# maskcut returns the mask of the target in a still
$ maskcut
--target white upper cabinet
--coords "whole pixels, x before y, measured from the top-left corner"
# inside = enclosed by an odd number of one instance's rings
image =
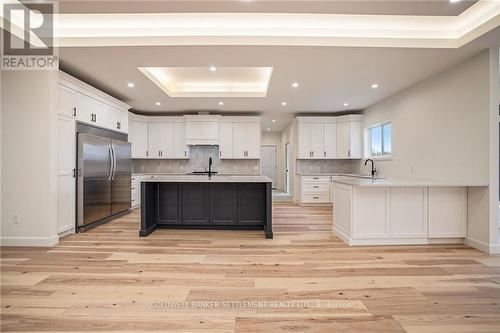
[[[148,122],[129,119],[129,131],[128,140],[131,144],[131,154],[132,158],[148,158]]]
[[[261,133],[260,118],[258,117],[244,116],[242,117],[222,117],[220,127],[220,137],[219,154],[221,159],[260,159],[260,143]]]
[[[335,123],[325,123],[323,126],[323,157],[327,159],[335,158],[337,155],[336,139],[337,124]]]
[[[186,126],[185,122],[178,122],[173,124],[173,158],[188,158],[188,151],[186,143]]]
[[[298,143],[298,159],[324,159],[361,158],[361,115],[348,115],[350,116],[330,117],[297,117]]]
[[[129,124],[130,128],[129,135],[129,140],[132,146],[131,158],[171,159],[184,159],[189,158],[186,143],[186,125],[182,117],[149,117],[129,114]]]
[[[78,80],[63,72],[59,72],[58,97],[58,114],[76,119],[79,122],[123,133],[128,133],[128,105],[108,95],[85,83]]]
[[[219,156],[221,159],[232,158],[233,152],[232,153],[233,145],[233,124],[230,122],[221,122],[219,128]]]
[[[219,144],[219,123],[220,115],[187,115],[184,116],[186,124],[186,144],[191,145],[215,145]]]
[[[76,92],[73,90],[62,85],[58,85],[58,114],[72,118],[76,117]]]
[[[261,148],[260,144],[261,134],[261,127],[259,122],[255,123],[246,123],[246,143],[245,141],[246,158],[251,159],[260,159],[260,154]]]
[[[362,133],[361,128],[361,115],[350,115],[348,116],[344,116],[338,117],[337,126],[337,158],[342,159],[357,159],[361,158],[361,137]]]

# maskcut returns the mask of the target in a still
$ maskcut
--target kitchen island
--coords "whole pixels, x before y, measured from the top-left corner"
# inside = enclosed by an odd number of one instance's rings
[[[371,179],[350,177],[333,177],[333,232],[348,245],[394,245],[444,243],[462,243],[467,236],[468,206],[468,189],[472,187],[482,187],[488,184],[474,183],[378,178]]]
[[[197,229],[259,230],[263,230],[266,238],[273,238],[272,223],[272,180],[265,176],[232,176],[214,175],[210,177],[203,175],[173,175],[169,176],[160,176],[141,180],[141,228],[139,234],[143,238],[159,228]]]

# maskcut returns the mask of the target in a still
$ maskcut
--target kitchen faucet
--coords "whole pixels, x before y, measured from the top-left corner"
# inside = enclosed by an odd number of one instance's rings
[[[208,177],[211,178],[212,172],[212,163],[213,165],[212,157],[209,157],[209,166]]]
[[[371,162],[371,176],[374,177],[377,170],[375,169],[374,165],[374,161],[371,159],[367,159],[364,164],[366,166],[369,161]]]

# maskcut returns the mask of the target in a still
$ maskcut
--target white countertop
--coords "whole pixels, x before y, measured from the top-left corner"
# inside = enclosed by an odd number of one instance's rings
[[[369,187],[405,187],[403,186],[412,187],[446,187],[450,186],[467,187],[473,187],[488,186],[488,183],[461,182],[445,181],[422,180],[406,179],[382,178],[376,178],[372,179],[351,177],[343,176],[335,176],[332,178],[333,182],[347,185]]]
[[[141,182],[170,182],[177,183],[182,182],[205,183],[272,183],[272,181],[269,177],[260,175],[214,175],[210,178],[206,175],[187,175],[151,175],[150,177],[141,179]]]

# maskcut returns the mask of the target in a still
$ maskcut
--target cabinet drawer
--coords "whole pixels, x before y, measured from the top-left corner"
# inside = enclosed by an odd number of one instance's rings
[[[302,182],[329,182],[330,180],[330,176],[302,176]]]
[[[327,193],[329,192],[330,184],[329,182],[319,182],[315,183],[303,183],[302,186],[302,190],[303,192],[320,193]]]
[[[302,203],[329,203],[329,193],[303,193],[302,196]]]

